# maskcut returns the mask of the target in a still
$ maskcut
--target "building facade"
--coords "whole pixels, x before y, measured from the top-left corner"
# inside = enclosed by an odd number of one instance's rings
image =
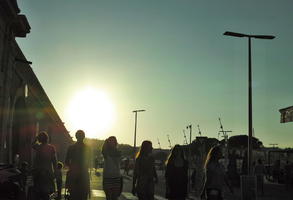
[[[8,163],[13,164],[16,157],[19,157],[19,161],[26,161],[32,164],[33,156],[33,152],[30,145],[39,131],[47,131],[50,138],[50,143],[56,146],[59,161],[63,160],[68,146],[72,143],[72,139],[45,92],[31,67],[31,62],[27,60],[18,45],[15,39],[17,37],[26,37],[30,30],[30,26],[25,15],[20,14],[20,10],[18,7],[16,0],[0,0],[0,163]]]

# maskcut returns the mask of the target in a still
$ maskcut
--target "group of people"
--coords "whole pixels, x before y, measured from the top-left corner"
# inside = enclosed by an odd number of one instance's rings
[[[57,199],[61,200],[61,193],[63,180],[62,179],[62,173],[63,163],[57,160],[56,151],[54,146],[48,143],[49,138],[47,132],[40,132],[32,144],[32,148],[35,150],[35,154],[33,170],[32,172],[34,185],[32,193],[33,197],[31,198],[38,200],[49,200],[55,191],[55,186],[54,179],[56,179],[57,191]],[[65,187],[66,189],[65,199],[72,200],[85,200],[91,197],[90,186],[90,181],[89,168],[91,165],[91,149],[84,143],[85,135],[84,131],[78,130],[75,135],[77,140],[75,144],[72,145],[68,148],[65,160],[65,164],[68,168],[66,175]],[[117,139],[113,136],[106,139],[102,149],[102,153],[104,157],[103,188],[107,198],[113,200],[118,199],[119,195],[121,194],[123,181],[120,172],[120,164],[121,154],[117,149]]]
[[[35,157],[33,175],[35,188],[35,192],[37,199],[48,200],[55,189],[54,179],[56,179],[58,195],[57,199],[61,199],[62,179],[62,173],[63,163],[58,162],[55,149],[53,145],[48,144],[48,136],[46,132],[40,132],[31,146],[36,152]],[[88,171],[91,163],[91,149],[84,143],[85,133],[79,129],[76,133],[77,142],[68,148],[65,163],[68,168],[66,176],[65,187],[69,193],[64,197],[71,200],[85,200],[90,198],[90,176]],[[159,182],[155,167],[155,161],[152,155],[152,145],[151,141],[146,140],[142,142],[141,147],[136,157],[133,175],[132,193],[137,196],[139,200],[154,200],[155,184]],[[173,200],[181,200],[186,199],[187,195],[188,177],[188,162],[180,145],[175,145],[170,154],[166,162],[165,178],[166,182],[166,198]],[[120,171],[121,153],[117,148],[118,143],[115,136],[111,136],[105,140],[102,149],[102,154],[104,158],[103,181],[103,188],[107,200],[117,200],[121,194],[123,186],[123,179]],[[216,146],[209,151],[205,164],[205,178],[202,196],[209,200],[222,198],[222,189],[225,184],[230,186],[225,175],[225,171],[219,161],[222,156],[220,147]]]
[[[152,155],[152,143],[149,141],[144,141],[141,146],[141,148],[136,157],[133,179],[133,188],[132,190],[133,194],[137,195],[139,200],[154,200],[154,184],[158,182],[158,179],[154,163],[154,159]],[[165,180],[166,184],[166,198],[170,200],[184,200],[187,198],[188,186],[188,162],[180,145],[175,145],[166,161]],[[222,157],[222,151],[219,145],[211,148],[207,156],[204,167],[205,171],[205,178],[201,194],[201,198],[209,200],[222,200],[222,195],[223,187],[227,186],[233,194],[232,186],[230,185],[224,168],[219,161]]]

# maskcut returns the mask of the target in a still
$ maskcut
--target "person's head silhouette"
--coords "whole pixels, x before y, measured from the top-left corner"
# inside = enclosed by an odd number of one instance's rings
[[[39,133],[37,137],[39,142],[43,144],[49,143],[48,142],[49,137],[48,134],[44,131],[43,131]]]
[[[84,138],[85,138],[85,134],[83,130],[78,130],[75,135],[75,136],[77,140],[77,142],[83,142]]]

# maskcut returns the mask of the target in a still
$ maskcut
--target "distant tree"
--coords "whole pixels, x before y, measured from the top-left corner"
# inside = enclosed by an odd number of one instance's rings
[[[127,144],[119,144],[118,147],[118,149],[121,153],[123,158],[124,157],[133,157],[134,153],[133,147]]]
[[[205,137],[207,138],[198,139],[194,140],[191,145],[191,151],[194,155],[195,154],[201,150],[202,146],[204,146],[205,150],[205,152],[207,152],[214,146],[218,144],[219,144],[219,140],[215,138],[211,138]]]
[[[235,136],[231,136],[228,140],[228,144],[229,148],[244,149],[248,147],[248,136],[246,135],[237,135]],[[262,147],[263,147],[263,143],[258,139],[254,137],[252,137],[252,145],[253,149],[258,149]],[[221,143],[224,143],[224,140],[222,140]]]

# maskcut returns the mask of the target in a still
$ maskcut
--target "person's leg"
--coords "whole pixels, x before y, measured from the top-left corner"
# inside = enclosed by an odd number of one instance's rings
[[[262,195],[264,195],[264,177],[262,175],[261,183],[261,187]]]
[[[62,183],[59,182],[61,181],[57,181],[57,199],[60,200],[61,199],[61,195]]]
[[[106,196],[106,200],[111,200],[112,199],[112,195],[110,190],[108,189],[104,189],[104,191]]]
[[[154,200],[154,194],[149,194],[147,198],[149,200]]]

